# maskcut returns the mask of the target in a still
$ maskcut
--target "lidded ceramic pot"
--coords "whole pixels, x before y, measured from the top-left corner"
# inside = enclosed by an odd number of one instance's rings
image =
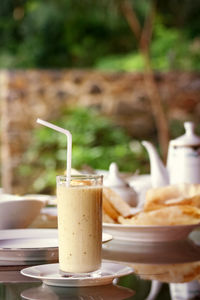
[[[113,162],[113,163],[110,164],[108,174],[104,177],[104,181],[103,185],[111,189],[117,194],[127,203],[131,206],[134,207],[137,205],[137,194],[134,190],[120,175],[117,164]]]
[[[151,181],[152,187],[158,187],[173,184],[185,183],[198,184],[200,183],[200,136],[195,134],[195,125],[191,122],[184,122],[185,134],[169,142],[167,161],[167,165],[165,167],[157,153],[156,149],[151,143],[147,141],[143,141],[142,143],[147,150],[149,154],[150,159],[151,175]]]
[[[200,183],[200,137],[196,135],[194,131],[195,127],[192,122],[185,122],[184,124],[185,130],[185,134],[175,139],[170,141],[169,148],[167,166],[168,171],[170,175],[170,184],[183,183],[193,183],[197,184]]]

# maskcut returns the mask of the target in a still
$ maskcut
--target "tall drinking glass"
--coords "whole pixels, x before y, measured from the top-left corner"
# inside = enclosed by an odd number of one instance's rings
[[[102,231],[102,176],[96,175],[80,175],[76,176],[71,176],[70,184],[67,184],[67,180],[66,176],[57,176],[57,196],[58,218],[59,257],[59,267],[61,274],[68,276],[79,273],[89,273],[98,270],[101,266]]]

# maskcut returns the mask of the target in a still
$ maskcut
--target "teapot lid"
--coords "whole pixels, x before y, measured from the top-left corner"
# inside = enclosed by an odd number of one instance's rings
[[[194,131],[195,127],[193,122],[184,122],[185,134],[179,137],[178,138],[171,141],[171,145],[180,147],[183,146],[200,146],[200,137],[195,134]]]
[[[127,184],[120,176],[117,164],[113,162],[114,163],[111,163],[109,167],[109,171],[108,173],[104,178],[104,186],[111,187],[126,187],[127,185]]]

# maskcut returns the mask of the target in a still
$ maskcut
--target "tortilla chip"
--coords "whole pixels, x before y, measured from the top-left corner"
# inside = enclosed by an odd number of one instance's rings
[[[200,184],[181,184],[177,185],[171,185],[163,187],[150,189],[146,194],[146,198],[144,206],[144,211],[149,211],[157,209],[159,209],[164,206],[189,205],[199,208],[200,208]]]
[[[124,218],[120,216],[118,218],[119,223],[123,224],[136,225],[149,225],[166,226],[196,224],[200,223],[200,209],[198,208],[187,205],[178,205],[176,206],[162,207],[162,208],[155,210],[151,211],[147,211],[141,212],[130,218]]]

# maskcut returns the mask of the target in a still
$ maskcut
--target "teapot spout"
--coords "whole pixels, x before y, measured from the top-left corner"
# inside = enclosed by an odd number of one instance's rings
[[[148,153],[150,160],[151,181],[152,187],[157,187],[164,186],[169,184],[169,177],[168,172],[161,160],[154,146],[150,142],[146,141],[142,141],[142,144],[146,149]]]

